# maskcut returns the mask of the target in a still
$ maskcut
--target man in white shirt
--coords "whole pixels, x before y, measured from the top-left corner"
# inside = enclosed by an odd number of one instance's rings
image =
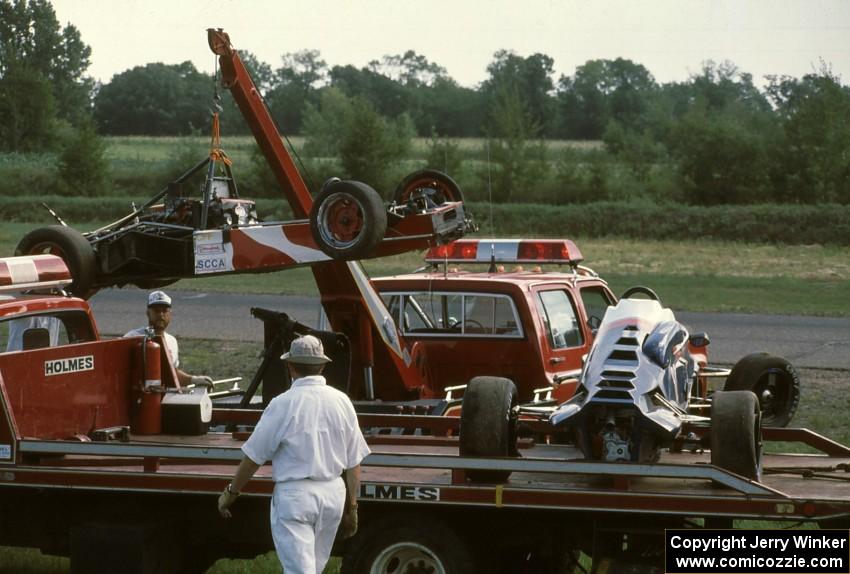
[[[149,326],[157,336],[161,336],[165,343],[167,351],[177,374],[179,385],[187,385],[192,384],[209,386],[213,383],[211,377],[200,375],[191,375],[179,369],[179,349],[177,339],[166,330],[171,321],[172,298],[162,291],[152,291],[148,297],[147,315]],[[126,333],[124,337],[144,336],[147,327],[139,327]]]
[[[350,399],[342,392],[328,385],[321,373],[329,358],[325,356],[321,340],[308,334],[293,341],[290,348],[281,358],[286,361],[293,381],[290,389],[273,399],[264,411],[253,433],[242,447],[243,457],[232,480],[218,500],[219,511],[225,519],[231,516],[229,508],[235,501],[240,491],[261,465],[271,459],[275,484],[270,514],[272,535],[285,574],[314,574],[322,572],[329,558],[337,528],[343,538],[353,536],[357,529],[357,498],[360,480],[360,463],[369,453]],[[345,481],[340,477],[345,470]]]

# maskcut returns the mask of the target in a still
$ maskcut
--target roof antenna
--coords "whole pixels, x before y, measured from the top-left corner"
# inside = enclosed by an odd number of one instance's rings
[[[491,243],[491,251],[490,266],[487,273],[496,273],[497,271],[495,256],[495,243]]]
[[[489,209],[490,231],[495,237],[495,231],[493,225],[493,208],[492,191],[491,172],[490,149],[490,141],[489,136],[486,143],[487,149],[487,167],[488,189]]]

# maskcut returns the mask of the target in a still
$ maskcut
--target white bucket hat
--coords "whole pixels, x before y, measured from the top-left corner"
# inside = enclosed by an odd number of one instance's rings
[[[172,303],[172,299],[164,291],[158,290],[150,293],[148,297],[148,307],[156,305],[162,305],[166,306],[171,307]]]
[[[293,363],[308,364],[312,364],[316,365],[331,362],[331,359],[324,354],[323,346],[320,340],[314,336],[310,335],[306,335],[293,340],[290,350],[282,355],[280,359]]]

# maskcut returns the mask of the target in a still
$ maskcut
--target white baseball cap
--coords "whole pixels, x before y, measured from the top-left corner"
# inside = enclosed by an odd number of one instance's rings
[[[158,290],[150,293],[148,297],[148,306],[161,305],[171,307],[172,303],[172,299],[164,291]]]
[[[290,350],[282,355],[281,359],[292,363],[309,364],[322,364],[331,362],[331,359],[324,354],[323,346],[320,340],[314,336],[310,335],[306,335],[296,339],[291,343]]]

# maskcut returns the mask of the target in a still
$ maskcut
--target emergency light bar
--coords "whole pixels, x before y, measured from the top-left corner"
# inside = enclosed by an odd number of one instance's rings
[[[575,266],[583,261],[583,256],[574,241],[563,239],[513,240],[506,239],[462,239],[443,245],[430,248],[426,254],[425,262],[435,264],[446,262],[451,263],[509,263],[564,264]]]
[[[35,255],[0,258],[0,292],[17,291],[36,289],[47,289],[63,287],[73,282],[71,274],[63,259],[55,255],[43,254],[45,255]]]

